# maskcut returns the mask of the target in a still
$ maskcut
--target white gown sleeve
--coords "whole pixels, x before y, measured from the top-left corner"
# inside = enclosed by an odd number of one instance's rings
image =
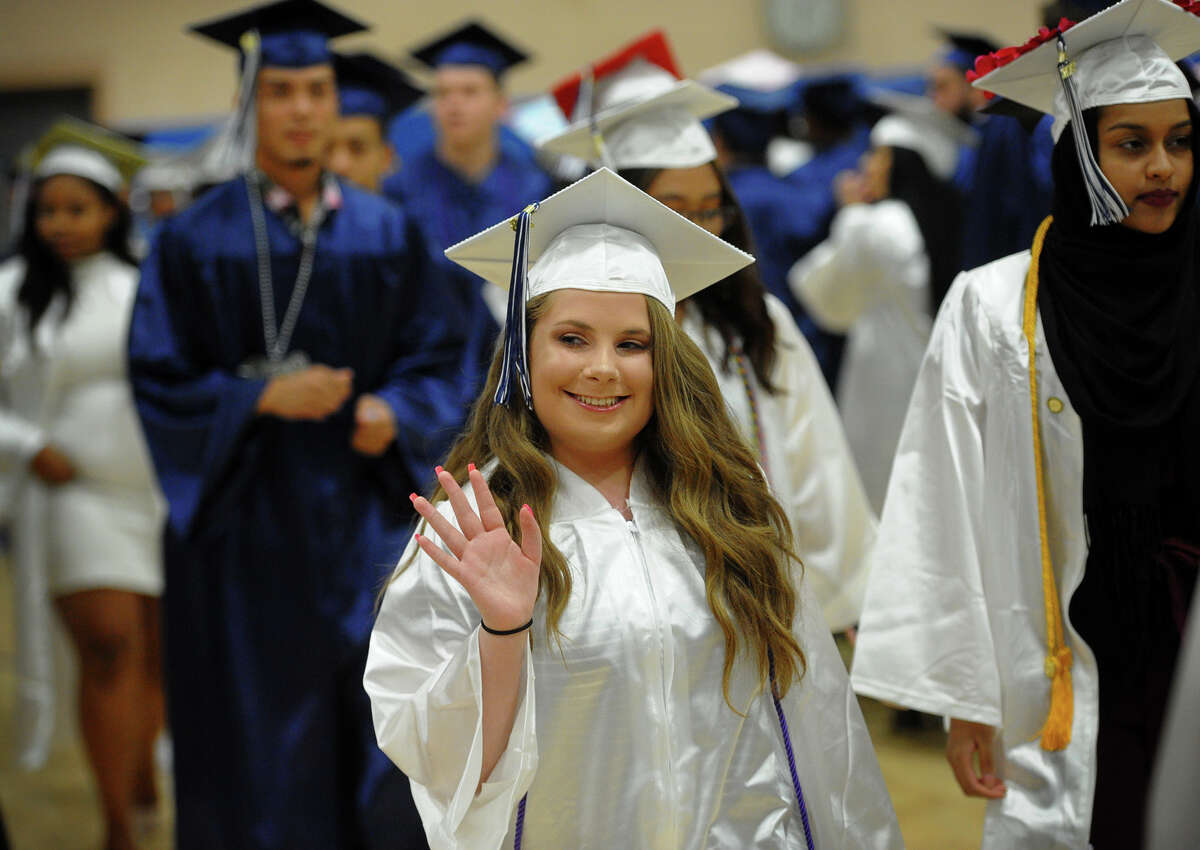
[[[923,253],[923,240],[910,211],[900,201],[884,201],[876,204],[851,204],[841,209],[834,218],[828,238],[795,263],[788,274],[789,288],[817,323],[830,332],[845,333],[859,317],[886,296],[879,283],[901,277],[896,270],[912,262],[914,255]]]
[[[984,426],[987,394],[989,321],[974,298],[968,275],[959,275],[940,312],[914,390],[897,450],[871,566],[851,679],[857,692],[926,712],[1000,726],[1001,685],[984,590],[983,571],[988,556],[986,539]]]
[[[861,710],[848,680],[845,667],[831,635],[820,616],[816,599],[806,587],[807,579],[800,586],[796,634],[806,655],[807,667],[804,678],[790,690],[783,703],[795,749],[800,780],[815,831],[814,838],[816,847],[901,850],[904,846],[897,819]]]
[[[364,682],[371,704],[378,745],[411,780],[413,795],[432,850],[501,848],[510,827],[518,802],[532,783],[537,763],[532,656],[527,644],[519,704],[507,747],[486,783],[479,785],[482,760],[482,694],[477,612],[467,593],[412,542],[401,559],[402,568],[387,589],[371,637]]]
[[[877,523],[849,449],[838,410],[810,347],[784,305],[770,295],[766,302],[777,333],[777,357],[771,380],[781,395],[784,469],[772,469],[773,477],[786,476],[786,485],[776,489],[787,498],[784,508],[792,524],[798,550],[805,567],[805,581],[819,601],[829,628],[836,632],[854,625],[860,615],[866,584],[867,558],[875,539]]]
[[[0,408],[0,452],[4,457],[4,467],[15,469],[30,461],[37,452],[45,445],[46,435],[42,428],[17,414],[10,409]],[[0,389],[0,405],[7,407],[8,402]]]

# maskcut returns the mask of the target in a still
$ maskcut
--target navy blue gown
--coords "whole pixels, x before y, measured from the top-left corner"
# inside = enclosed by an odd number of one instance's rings
[[[744,213],[754,242],[756,262],[760,277],[767,291],[779,298],[789,309],[805,336],[810,338],[818,330],[788,287],[787,275],[792,265],[817,244],[827,228],[828,222],[823,214],[812,209],[806,202],[812,198],[769,171],[764,165],[734,165],[727,172],[727,178]]]
[[[430,285],[428,261],[402,210],[387,201],[342,184],[343,202],[320,225],[311,285],[291,345],[317,363],[354,369],[354,393],[343,408],[323,422],[291,422],[254,413],[266,381],[237,376],[238,365],[264,353],[255,246],[244,178],[214,187],[189,209],[165,223],[145,263],[131,324],[129,366],[139,412],[169,509],[164,610],[168,700],[175,747],[177,848],[279,848],[424,847],[424,840],[404,779],[376,747],[362,677],[375,597],[406,543],[410,513],[407,493],[425,481],[463,415],[453,374],[459,345],[444,285]],[[361,455],[350,448],[355,400],[363,392],[381,396],[396,415],[397,439],[380,458]],[[299,266],[300,244],[280,216],[266,211],[277,314],[283,316]]]
[[[802,247],[801,256],[827,238],[832,220],[838,208],[834,190],[835,179],[840,172],[859,168],[861,157],[870,149],[870,130],[860,126],[843,142],[818,153],[812,159],[783,178],[798,192],[792,217],[806,222],[806,230],[811,236]],[[805,316],[796,320],[813,349],[827,382],[831,388],[836,387],[845,337],[822,330]]]
[[[1052,193],[1049,160],[1053,145],[1048,119],[1041,122],[1031,136],[1015,118],[1002,115],[985,116],[976,126],[980,134],[980,142],[973,155],[974,168],[964,192],[967,202],[964,209],[962,268],[968,270],[1030,247],[1037,227],[1049,212]]]
[[[398,171],[385,182],[383,192],[399,202],[415,218],[441,276],[454,284],[449,287],[460,299],[465,339],[461,370],[462,404],[468,405],[473,402],[486,377],[499,327],[482,296],[484,280],[446,259],[442,253],[445,249],[519,212],[527,205],[544,200],[554,189],[553,179],[531,161],[514,155],[504,145],[500,145],[497,161],[487,176],[477,183],[470,182],[443,163],[430,148],[405,160]]]

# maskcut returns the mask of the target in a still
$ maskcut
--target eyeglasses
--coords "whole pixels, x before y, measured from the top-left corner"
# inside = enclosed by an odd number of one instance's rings
[[[737,218],[737,207],[731,205],[702,210],[673,210],[697,225],[704,226],[718,220],[727,223]]]

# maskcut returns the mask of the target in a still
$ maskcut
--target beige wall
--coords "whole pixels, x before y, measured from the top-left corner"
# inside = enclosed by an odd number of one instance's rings
[[[207,19],[248,4],[211,0],[0,0],[0,88],[21,88],[83,83],[95,87],[97,119],[113,124],[212,115],[226,109],[234,90],[235,60],[226,52],[182,31],[189,22]],[[537,61],[511,74],[509,88],[516,93],[540,90],[585,60],[605,53],[644,30],[663,26],[671,37],[685,71],[690,74],[745,51],[770,44],[762,11],[765,0],[514,0],[333,0],[340,8],[374,25],[373,32],[340,40],[337,45],[398,57],[402,48],[421,41],[469,15],[483,15],[515,41],[537,53]],[[845,0],[847,28],[838,46],[826,52],[793,58],[817,63],[854,62],[877,66],[920,64],[936,47],[932,24],[987,31],[1005,43],[1022,41],[1036,29],[1041,0]]]

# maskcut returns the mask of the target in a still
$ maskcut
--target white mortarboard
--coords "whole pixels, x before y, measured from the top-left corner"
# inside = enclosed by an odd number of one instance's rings
[[[69,117],[64,117],[54,124],[32,147],[26,155],[28,166],[34,178],[40,179],[58,175],[72,175],[86,178],[117,194],[147,161],[140,145],[130,139],[101,127]]]
[[[1087,139],[1082,120],[1082,110],[1104,106],[1191,98],[1190,86],[1174,62],[1200,49],[1200,17],[1168,0],[1123,0],[1077,24],[1045,31],[1019,48],[1009,48],[976,60],[975,86],[1055,117],[1052,132],[1056,141],[1067,126],[1071,126],[1093,209],[1093,224],[1115,224],[1129,215],[1127,207],[1100,170]]]
[[[531,298],[562,289],[638,293],[653,297],[673,313],[677,302],[749,265],[755,259],[668,208],[606,168],[601,168],[511,219],[507,219],[445,250],[446,257],[485,279],[509,289],[504,371],[495,399],[498,404],[508,402],[515,374],[527,402],[531,403],[525,359],[527,355],[525,304]]]
[[[555,87],[555,96],[572,122],[563,132],[538,141],[538,146],[547,151],[571,156],[615,168],[690,168],[715,160],[716,149],[700,121],[738,105],[736,99],[690,80],[682,80],[661,31],[639,39],[612,56],[593,64],[586,75],[576,74]]]
[[[902,147],[913,151],[921,156],[930,172],[941,180],[949,180],[953,177],[963,146],[974,146],[978,144],[978,133],[964,122],[936,107],[930,98],[899,92],[881,89],[867,93],[866,99],[891,111],[873,125],[870,135],[872,147]]]
[[[725,85],[765,92],[775,91],[793,85],[803,73],[802,66],[783,57],[768,49],[762,48],[750,51],[706,70],[697,75],[696,79],[703,84],[714,87]]]

